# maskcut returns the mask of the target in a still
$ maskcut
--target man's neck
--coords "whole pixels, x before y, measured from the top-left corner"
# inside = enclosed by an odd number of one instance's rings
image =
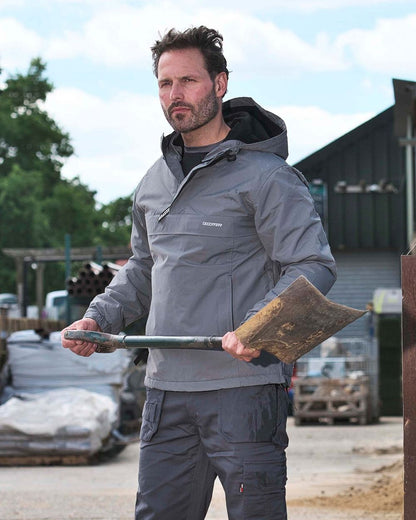
[[[186,147],[195,147],[206,146],[220,142],[226,137],[230,130],[230,128],[222,118],[219,120],[214,120],[200,128],[193,131],[181,134],[184,143]]]

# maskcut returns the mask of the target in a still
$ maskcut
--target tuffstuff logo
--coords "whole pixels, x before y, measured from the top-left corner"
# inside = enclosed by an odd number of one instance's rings
[[[221,228],[223,224],[221,223],[213,222],[203,221],[202,224],[204,226],[212,227],[216,227]]]

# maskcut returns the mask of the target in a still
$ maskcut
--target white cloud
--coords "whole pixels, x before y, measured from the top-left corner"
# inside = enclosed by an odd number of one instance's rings
[[[128,196],[133,192],[146,170],[149,164],[145,165],[137,161],[135,157],[129,157],[122,153],[115,153],[103,154],[92,157],[81,157],[73,156],[67,161],[62,170],[62,174],[64,178],[71,179],[75,177],[79,177],[82,183],[87,185],[88,188],[96,192],[96,200],[100,203],[105,204],[118,198]]]
[[[299,75],[306,72],[339,71],[357,65],[371,71],[402,75],[416,67],[416,54],[411,52],[416,43],[416,14],[399,19],[379,19],[373,29],[351,29],[332,39],[324,32],[317,33],[314,42],[307,41],[291,30],[280,28],[277,22],[261,19],[254,14],[260,11],[260,6],[268,5],[268,0],[254,3],[252,13],[244,4],[235,10],[230,2],[224,7],[214,3],[208,10],[195,2],[184,0],[176,4],[166,0],[158,3],[143,2],[140,6],[111,1],[103,2],[99,9],[92,9],[90,17],[83,25],[75,29],[69,28],[61,34],[42,37],[13,18],[0,18],[0,62],[5,68],[23,66],[33,55],[41,54],[48,60],[56,60],[82,57],[96,64],[109,67],[134,67],[150,69],[150,48],[158,34],[173,26],[180,28],[202,24],[215,26],[224,34],[225,52],[231,67],[236,69],[241,76],[252,76],[258,74],[263,76],[282,75]],[[306,6],[324,9],[342,7],[346,0],[333,1],[319,0],[297,0],[296,4],[300,9]],[[383,0],[367,0],[367,4],[377,4]],[[347,0],[350,6],[356,0]],[[88,5],[96,6],[95,0]]]
[[[0,18],[0,63],[1,67],[7,70],[11,70],[17,67],[27,66],[31,58],[41,52],[43,43],[41,37],[34,31],[30,30],[13,18]]]
[[[155,28],[159,27],[163,33],[165,28],[180,24],[191,25],[192,17],[168,3],[163,2],[156,4],[148,4],[138,8],[123,4],[97,11],[78,32],[68,31],[62,36],[53,38],[48,44],[47,57],[52,59],[84,56],[96,63],[103,64],[111,67],[140,66],[148,66],[150,62],[150,47],[157,36]]]
[[[48,61],[51,60],[69,59],[82,56],[85,52],[85,48],[86,42],[84,37],[78,32],[71,30],[65,30],[62,36],[58,37],[53,36],[49,39],[45,41],[45,57]]]
[[[416,46],[416,13],[403,18],[393,19],[379,19],[372,30],[353,29],[344,33],[337,38],[337,45],[343,47],[350,53],[352,61],[369,71],[385,73],[391,75],[402,75],[407,76],[415,74],[416,66],[416,54],[414,50]]]
[[[267,6],[269,2],[265,0],[254,3],[252,14],[244,5],[236,9],[227,1],[226,8],[214,3],[207,9],[201,8],[196,2],[183,0],[179,5],[167,1],[155,4],[146,3],[140,7],[109,2],[92,16],[80,30],[67,32],[46,42],[46,58],[53,59],[83,56],[98,64],[114,67],[140,66],[148,69],[150,65],[150,47],[157,36],[158,29],[162,34],[167,28],[174,26],[181,28],[202,24],[215,26],[223,33],[225,41],[225,52],[230,63],[238,69],[241,75],[299,74],[306,72],[337,71],[358,65],[371,71],[402,75],[416,67],[416,54],[410,51],[416,46],[416,14],[396,19],[378,19],[373,29],[350,29],[332,40],[325,32],[317,33],[314,42],[310,43],[298,36],[294,31],[280,28],[276,23],[258,18],[254,13],[260,11],[260,6]],[[330,9],[363,4],[363,0],[341,0],[337,1],[315,0],[298,0],[295,4],[301,9]],[[381,4],[384,0],[366,0],[365,5]]]
[[[160,137],[163,132],[169,131],[169,127],[162,114],[157,97],[126,93],[120,93],[107,101],[77,89],[59,88],[49,95],[45,107],[48,112],[71,137],[76,154],[67,161],[62,172],[66,178],[80,177],[82,182],[98,193],[97,198],[100,202],[107,202],[121,196],[129,195],[134,189],[143,175],[160,154]]]
[[[0,9],[4,9],[8,7],[17,7],[23,5],[24,1],[25,0],[0,0]]]
[[[329,10],[353,7],[377,6],[385,4],[412,4],[415,0],[302,0],[292,0],[289,2],[286,0],[258,0],[254,2],[251,0],[228,0],[227,4],[230,9],[247,12],[263,12],[266,10],[270,12],[285,12],[289,11],[304,12],[310,12],[322,10]],[[52,4],[73,5],[79,5],[95,7],[99,10],[116,6],[135,6],[146,3],[147,1],[129,0],[39,0],[36,2],[42,7],[48,7]],[[201,4],[201,0],[177,0],[175,5],[180,9],[198,8]],[[27,4],[33,0],[0,0],[0,9],[12,6],[14,7]],[[210,0],[210,7],[222,7],[224,4],[223,0]]]
[[[306,12],[311,12],[323,10],[335,10],[345,8],[351,8],[358,7],[363,8],[367,6],[381,6],[384,4],[412,4],[413,0],[397,0],[394,2],[391,0],[292,0],[288,3],[287,0],[264,0],[262,1],[270,7],[273,6],[280,9],[285,7],[290,10]]]
[[[393,4],[392,0],[292,0],[290,3],[290,8],[297,10],[307,11],[329,10],[333,10],[343,8],[349,8],[358,6],[362,8],[366,6],[376,6],[386,4]],[[409,3],[413,0],[396,0],[395,4],[402,3]],[[285,0],[278,0],[276,3],[281,7],[286,3]],[[268,0],[270,4],[274,3],[273,0]]]
[[[79,176],[83,182],[98,193],[97,200],[104,203],[130,194],[146,171],[160,155],[160,137],[163,132],[168,133],[170,129],[163,116],[157,98],[124,92],[108,100],[104,100],[76,89],[57,89],[47,98],[46,109],[73,138],[76,155],[68,160],[62,172],[68,178]],[[345,114],[334,114],[315,106],[303,106],[283,105],[269,109],[278,114],[287,122],[289,139],[290,163],[296,162],[369,119],[373,114],[367,113]]]
[[[236,11],[228,8],[184,10],[168,2],[160,4],[147,4],[140,8],[123,5],[98,12],[77,32],[69,31],[50,40],[47,45],[46,58],[53,59],[84,56],[96,63],[114,67],[143,66],[150,67],[150,48],[158,34],[173,26],[180,28],[202,24],[218,27],[225,37],[225,51],[229,62],[238,66],[242,74],[251,75],[256,72],[265,75],[291,73],[302,71],[338,70],[345,67],[340,49],[321,33],[314,43],[310,44],[303,40],[292,31],[281,29],[272,22],[261,20],[240,10]]]
[[[303,106],[283,105],[269,110],[281,116],[285,121],[288,128],[289,152],[289,162],[293,164],[313,153],[366,121],[375,115],[371,113],[367,112],[348,114],[338,113],[332,113],[315,106]]]
[[[381,6],[384,4],[398,5],[399,4],[412,4],[415,0],[290,0],[258,0],[254,2],[253,0],[227,0],[226,4],[227,8],[235,12],[256,13],[283,13],[290,12],[309,13],[319,11],[358,7],[363,8],[367,6]],[[176,5],[178,9],[195,9],[201,6],[201,0],[177,0]],[[224,6],[224,0],[209,0],[210,7],[215,9]],[[133,5],[138,2],[131,0],[129,3]]]
[[[315,42],[311,44],[303,40],[292,31],[279,28],[275,23],[261,20],[243,13],[233,11],[227,8],[220,12],[204,11],[202,17],[206,23],[218,27],[224,36],[224,51],[231,65],[235,65],[241,75],[252,77],[256,74],[271,76],[289,74],[296,74],[309,71],[326,71],[339,70],[345,67],[340,50],[327,39],[324,34],[318,34]]]

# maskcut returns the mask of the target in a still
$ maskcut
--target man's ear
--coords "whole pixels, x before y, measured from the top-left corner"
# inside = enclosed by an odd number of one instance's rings
[[[216,96],[219,98],[223,98],[226,92],[227,92],[228,80],[227,76],[225,72],[221,72],[217,74],[217,75],[214,82]]]

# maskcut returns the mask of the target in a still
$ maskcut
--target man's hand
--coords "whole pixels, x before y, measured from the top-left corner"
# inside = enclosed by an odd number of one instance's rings
[[[246,348],[238,339],[234,332],[227,332],[222,339],[222,348],[232,356],[232,357],[248,362],[255,358],[259,357],[261,353],[260,350],[255,349],[251,348]]]
[[[63,348],[69,348],[73,352],[81,356],[87,357],[93,354],[96,349],[96,344],[79,340],[70,340],[64,338],[64,334],[66,330],[86,330],[98,332],[101,332],[101,330],[97,323],[93,319],[89,318],[84,318],[73,323],[69,326],[62,330],[61,334],[62,344]]]

